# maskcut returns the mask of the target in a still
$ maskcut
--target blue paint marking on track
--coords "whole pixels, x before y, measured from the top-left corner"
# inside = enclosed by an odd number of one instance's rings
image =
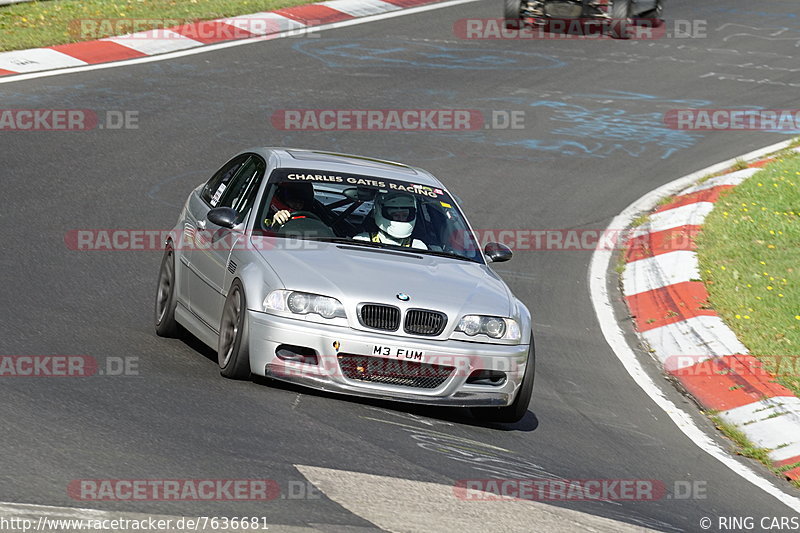
[[[557,141],[548,145],[569,149],[573,148],[588,155],[599,157],[605,157],[619,151],[634,157],[640,157],[651,145],[661,152],[660,157],[665,160],[679,150],[690,147],[703,137],[701,134],[670,129],[663,122],[663,113],[657,112],[634,113],[615,107],[606,107],[592,108],[569,103],[541,100],[530,103],[531,108],[544,107],[552,111],[551,121],[563,124],[550,131],[553,136],[571,137],[582,141]],[[553,149],[537,140],[522,141],[522,146],[541,149]]]
[[[319,59],[332,68],[397,67],[475,70],[535,70],[564,67],[567,63],[551,56],[536,53],[500,50],[451,47],[447,45],[401,41],[324,39],[326,40],[306,40],[293,45],[294,50]]]
[[[711,101],[695,99],[674,99],[639,93],[620,91],[605,91],[601,93],[565,94],[546,99],[532,101],[524,97],[499,97],[484,99],[495,106],[504,104],[508,106],[533,108],[537,114],[536,119],[540,124],[545,120],[554,124],[545,138],[510,138],[499,135],[492,139],[489,135],[472,133],[463,136],[463,140],[524,149],[553,155],[560,154],[576,157],[605,158],[614,155],[637,157],[656,151],[655,157],[666,159],[683,149],[691,147],[705,135],[700,133],[669,129],[663,122],[664,111],[675,108],[698,108],[710,106]],[[645,110],[639,112],[621,107],[620,101],[646,104]]]
[[[564,155],[577,158],[640,157],[667,159],[683,150],[695,146],[707,133],[671,129],[664,122],[664,114],[673,109],[703,108],[714,107],[714,101],[694,98],[674,98],[628,91],[604,90],[593,92],[576,92],[548,91],[537,98],[535,91],[525,91],[525,95],[516,94],[481,98],[465,98],[459,90],[436,90],[417,89],[410,91],[399,91],[390,98],[396,106],[414,108],[422,95],[434,107],[469,108],[483,113],[486,123],[486,129],[453,131],[382,131],[391,150],[397,149],[391,138],[398,135],[423,135],[431,140],[426,149],[411,156],[415,160],[435,160],[452,157],[458,146],[474,143],[489,144],[505,149],[497,152],[497,158],[535,161],[550,159]],[[334,141],[329,131],[287,132],[278,132],[282,144],[295,145],[321,144],[335,151],[357,151],[359,135],[374,135],[376,132],[354,132]],[[498,111],[506,114],[524,111],[527,124],[535,123],[539,126],[531,138],[531,130],[506,127],[492,129],[492,115]],[[282,106],[274,105],[262,106],[267,114]],[[729,106],[735,108],[760,108],[745,103]]]

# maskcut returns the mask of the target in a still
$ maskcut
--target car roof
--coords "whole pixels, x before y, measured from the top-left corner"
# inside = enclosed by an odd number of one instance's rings
[[[265,159],[270,160],[270,155],[276,158],[278,168],[300,168],[312,170],[331,171],[365,175],[431,186],[444,187],[440,181],[428,172],[422,169],[395,162],[356,155],[314,150],[272,147],[264,147],[248,151],[261,154]]]

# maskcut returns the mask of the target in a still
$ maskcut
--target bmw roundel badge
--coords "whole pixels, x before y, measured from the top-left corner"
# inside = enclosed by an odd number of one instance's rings
[[[395,296],[401,301],[408,301],[410,300],[410,296],[406,294],[401,292],[402,293],[399,293]]]

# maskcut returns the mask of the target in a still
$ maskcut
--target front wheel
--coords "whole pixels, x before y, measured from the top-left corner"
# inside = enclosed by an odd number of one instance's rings
[[[504,11],[505,27],[511,29],[520,29],[522,25],[522,16],[521,12],[522,4],[522,0],[504,0]]]
[[[535,352],[533,336],[531,336],[529,352],[523,379],[516,396],[512,404],[502,407],[487,407],[471,408],[472,415],[481,420],[487,422],[512,423],[516,422],[522,419],[526,414],[531,400],[534,383],[535,371]]]
[[[632,15],[632,0],[612,0],[610,11],[611,23],[611,36],[618,39],[630,39],[629,33],[632,23],[631,17]]]
[[[250,377],[249,344],[248,320],[246,314],[246,299],[243,287],[239,280],[235,280],[231,286],[224,305],[220,326],[218,350],[218,362],[221,374],[225,377],[233,379],[246,379]]]

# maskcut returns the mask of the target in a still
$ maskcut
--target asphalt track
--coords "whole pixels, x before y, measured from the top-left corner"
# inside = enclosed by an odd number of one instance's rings
[[[589,298],[586,277],[591,251],[522,251],[498,270],[534,314],[538,353],[536,385],[530,414],[516,426],[479,426],[465,413],[335,397],[286,386],[228,381],[220,377],[212,354],[195,343],[156,338],[150,319],[160,254],[153,252],[76,252],[64,246],[65,232],[82,228],[162,229],[173,225],[186,194],[236,151],[252,145],[288,145],[363,154],[420,165],[443,179],[460,198],[476,229],[600,229],[633,200],[676,177],[784,138],[780,134],[746,133],[687,134],[661,128],[659,115],[669,109],[691,107],[796,108],[800,23],[792,1],[769,0],[755,6],[745,1],[669,2],[669,19],[707,19],[707,38],[642,41],[469,41],[456,38],[451,30],[456,19],[498,17],[499,2],[482,2],[324,32],[319,38],[280,39],[166,61],[0,84],[3,108],[134,110],[139,112],[139,130],[0,133],[2,309],[1,354],[77,354],[138,358],[139,376],[68,379],[4,379],[0,387],[0,500],[6,501],[176,515],[268,516],[274,524],[370,527],[370,523],[326,497],[265,503],[75,502],[65,490],[72,479],[272,478],[284,487],[304,479],[295,464],[445,484],[500,472],[509,477],[585,479],[650,479],[706,482],[706,498],[647,502],[570,502],[557,505],[656,529],[696,531],[700,516],[788,516],[794,511],[735,475],[689,441],[631,380],[601,336]],[[285,132],[272,128],[270,114],[284,108],[408,108],[526,110],[525,129],[435,133]],[[693,407],[668,388],[674,402]],[[713,433],[711,424],[698,416],[698,423]]]

